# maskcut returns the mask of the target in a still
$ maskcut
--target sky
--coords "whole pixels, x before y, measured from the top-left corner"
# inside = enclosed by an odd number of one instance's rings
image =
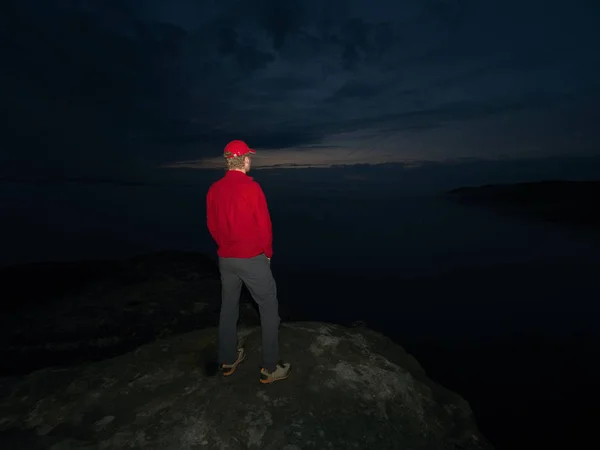
[[[598,154],[600,135],[596,122],[599,110],[600,29],[596,25],[600,7],[594,0],[396,0],[247,0],[146,0],[12,0],[2,7],[1,79],[3,117],[0,162],[2,175],[20,176],[129,174],[156,169],[221,167],[223,146],[231,139],[242,139],[258,151],[254,166],[258,168],[326,167],[340,164],[419,163],[423,161],[488,160]]]

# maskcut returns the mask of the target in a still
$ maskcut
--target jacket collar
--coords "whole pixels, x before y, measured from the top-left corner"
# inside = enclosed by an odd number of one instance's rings
[[[253,178],[243,172],[236,170],[227,170],[226,175],[224,176],[235,178],[245,178],[251,180],[253,180]]]

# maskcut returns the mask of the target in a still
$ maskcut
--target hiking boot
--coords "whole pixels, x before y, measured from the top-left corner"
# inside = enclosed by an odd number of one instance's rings
[[[264,384],[272,383],[279,380],[283,380],[289,377],[291,369],[291,364],[280,361],[276,366],[275,370],[269,371],[264,368],[261,369],[260,374],[260,382]]]
[[[238,357],[236,361],[232,364],[222,364],[220,365],[220,369],[222,372],[223,376],[229,376],[233,374],[237,368],[237,367],[246,357],[245,349],[241,348],[239,349],[238,350]]]

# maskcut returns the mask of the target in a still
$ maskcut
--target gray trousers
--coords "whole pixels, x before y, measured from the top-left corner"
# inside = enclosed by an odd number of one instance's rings
[[[222,301],[220,313],[219,332],[219,364],[232,364],[237,358],[238,341],[237,336],[237,324],[239,316],[239,305],[242,283],[245,284],[259,308],[261,320],[262,344],[262,363],[264,368],[271,371],[275,370],[279,357],[279,334],[280,316],[279,318],[276,284],[271,271],[270,262],[265,255],[261,254],[252,258],[219,258],[219,265],[222,287]]]

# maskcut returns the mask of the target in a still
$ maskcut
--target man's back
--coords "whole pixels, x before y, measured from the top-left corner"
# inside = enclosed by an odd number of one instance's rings
[[[257,153],[240,140],[233,140],[226,145],[224,152],[228,170],[224,177],[213,184],[207,194],[207,226],[218,246],[219,268],[221,274],[222,300],[219,323],[219,355],[220,367],[224,376],[231,376],[245,358],[245,349],[238,347],[237,325],[239,317],[239,301],[242,285],[245,284],[259,307],[262,331],[262,367],[260,373],[260,383],[271,383],[289,377],[291,365],[280,360],[278,339],[280,322],[276,284],[269,264],[272,256],[272,239],[271,222],[264,193],[258,184],[246,175],[251,167],[250,155]]]
[[[270,258],[272,254],[272,226],[264,194],[259,184],[241,171],[229,170],[224,177],[214,183],[210,188],[207,195],[207,224],[210,232],[218,247],[218,255],[222,257],[251,258],[263,253]]]

